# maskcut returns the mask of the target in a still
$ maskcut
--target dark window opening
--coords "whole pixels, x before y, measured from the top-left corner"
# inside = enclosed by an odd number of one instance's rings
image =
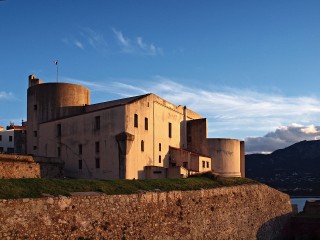
[[[159,151],[161,151],[161,143],[159,143]]]
[[[33,106],[34,110],[37,110],[37,105],[35,105]]]
[[[208,169],[209,167],[209,162],[206,162],[207,166]]]
[[[81,158],[78,162],[78,165],[79,169],[82,169],[82,162]]]
[[[100,159],[98,158],[95,159],[96,163],[96,168],[100,168]]]
[[[9,142],[12,142],[13,138],[12,136],[9,136]]]
[[[162,159],[161,160],[161,155],[159,155],[159,163],[161,163]]]
[[[0,147],[0,151],[1,153],[5,150],[4,149],[3,147]]]
[[[163,172],[161,171],[153,171],[154,174],[161,174]]]
[[[0,141],[2,141],[2,135],[0,135]]]
[[[37,150],[37,146],[33,146],[33,150]]]
[[[57,124],[57,136],[60,137],[61,135],[61,124]]]
[[[169,122],[168,126],[169,128],[169,138],[173,137],[172,136],[172,123]]]
[[[134,127],[138,128],[138,115],[136,114],[134,114]]]
[[[98,153],[100,152],[100,146],[99,142],[95,142],[95,152]]]
[[[96,116],[95,119],[95,129],[98,130],[100,129],[100,116]]]
[[[202,161],[202,167],[205,168],[205,161]]]
[[[34,137],[37,137],[37,131],[34,131]]]
[[[145,130],[148,130],[148,118],[145,118]]]
[[[188,162],[183,162],[183,166],[184,168],[188,168]]]
[[[141,144],[141,151],[144,152],[144,141],[142,139]]]
[[[82,144],[79,144],[78,149],[79,155],[83,154],[82,153]]]

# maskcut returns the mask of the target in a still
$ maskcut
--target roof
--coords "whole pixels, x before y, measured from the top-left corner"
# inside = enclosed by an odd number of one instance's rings
[[[140,95],[132,97],[119,99],[117,100],[110,101],[94,104],[85,106],[85,112],[90,112],[99,110],[109,108],[120,106],[132,103],[141,99],[151,94],[151,93],[148,94]]]
[[[22,126],[11,124],[5,129],[10,130],[26,130],[26,126]],[[1,126],[0,129],[2,128]]]
[[[177,106],[158,96],[152,93],[148,93],[148,94],[141,95],[115,100],[99,103],[81,106],[78,107],[82,109],[79,112],[74,114],[65,116],[47,121],[48,122],[59,120],[89,113],[106,109],[122,106],[133,103],[142,99],[148,96],[153,95],[159,98],[160,99],[167,104],[171,104],[170,105],[173,110],[179,111],[182,111],[183,107],[182,105]],[[198,118],[199,117],[203,117],[202,116],[198,114],[187,108],[188,113],[188,117],[190,117],[189,114],[196,114]],[[41,123],[45,123],[47,122],[43,122]]]
[[[192,152],[186,149],[179,148],[171,146],[169,146],[169,148],[175,150],[184,152],[189,153],[192,155],[204,157],[210,158],[212,157],[203,154]]]
[[[13,128],[15,130],[26,130],[26,126],[22,126],[14,125]]]

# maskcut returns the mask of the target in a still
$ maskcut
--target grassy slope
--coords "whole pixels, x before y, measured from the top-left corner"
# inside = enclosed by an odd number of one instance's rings
[[[209,177],[202,176],[198,177],[193,177],[185,179],[167,179],[145,180],[95,180],[73,179],[63,179],[65,180],[57,179],[0,179],[0,199],[31,198],[43,197],[42,193],[49,194],[56,196],[61,195],[69,196],[71,192],[84,192],[93,191],[100,192],[111,195],[118,194],[127,194],[136,193],[140,190],[147,191],[151,191],[158,189],[161,191],[184,190],[194,190],[227,186],[232,186],[244,184],[252,184],[257,182],[252,180],[243,178],[222,178],[214,179]]]

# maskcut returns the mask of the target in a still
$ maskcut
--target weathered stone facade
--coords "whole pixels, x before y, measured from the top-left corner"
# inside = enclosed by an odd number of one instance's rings
[[[90,105],[90,90],[80,85],[59,82],[55,83],[44,83],[33,75],[30,75],[27,96],[27,154],[42,158],[55,159],[57,163],[64,162],[64,173],[66,177],[74,178],[103,179],[138,179],[171,177],[172,173],[179,176],[187,175],[193,172],[203,172],[212,171],[224,177],[244,177],[244,143],[234,139],[207,139],[207,120],[197,113],[184,106],[173,104],[152,93],[100,103]],[[191,154],[185,154],[186,150]]]
[[[4,154],[0,154],[0,178],[39,178],[40,176],[40,168],[39,164],[34,162],[32,157],[30,156],[10,155]]]
[[[157,192],[152,192],[127,195],[90,195],[84,196],[80,194],[69,197],[54,197],[34,199],[0,200],[0,239],[7,239],[257,239],[278,239],[282,228],[287,221],[292,211],[289,196],[264,185],[256,184],[195,191]]]

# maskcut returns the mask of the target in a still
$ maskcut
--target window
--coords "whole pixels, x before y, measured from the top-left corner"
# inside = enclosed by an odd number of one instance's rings
[[[4,149],[2,148],[4,147],[0,147],[0,153],[3,152]]]
[[[94,159],[96,160],[96,168],[100,168],[100,159],[98,158]]]
[[[9,136],[9,142],[12,142],[13,138],[13,136]]]
[[[138,115],[136,114],[134,114],[134,127],[138,128]]]
[[[202,168],[205,168],[205,161],[202,161]]]
[[[57,136],[60,137],[61,135],[61,124],[57,124]]]
[[[35,105],[33,106],[34,110],[37,110],[37,105]]]
[[[81,158],[78,162],[78,165],[79,169],[82,169],[82,162]]]
[[[59,147],[57,147],[57,156],[60,157],[61,155],[61,148]]]
[[[2,135],[0,135],[0,141],[2,141]]]
[[[145,118],[145,130],[148,130],[148,118]]]
[[[33,146],[33,150],[37,150],[37,146]]]
[[[159,151],[161,151],[161,143],[159,143]]]
[[[95,142],[95,152],[98,153],[100,152],[100,147],[99,142]]]
[[[100,116],[96,116],[95,119],[95,129],[98,130],[100,129]]]
[[[144,141],[142,139],[141,144],[141,151],[144,152]]]
[[[184,168],[188,168],[188,162],[183,162],[183,166]]]
[[[11,154],[9,153],[14,153],[14,148],[9,148],[8,146],[7,151],[7,153]]]
[[[78,154],[81,155],[82,153],[82,144],[79,144],[78,147]]]
[[[169,138],[173,137],[172,136],[172,123],[169,122],[168,126],[169,128]]]
[[[209,167],[209,162],[206,162],[207,166],[208,169]]]
[[[37,131],[34,131],[34,137],[37,137]]]
[[[159,163],[161,163],[161,155],[159,155]]]

